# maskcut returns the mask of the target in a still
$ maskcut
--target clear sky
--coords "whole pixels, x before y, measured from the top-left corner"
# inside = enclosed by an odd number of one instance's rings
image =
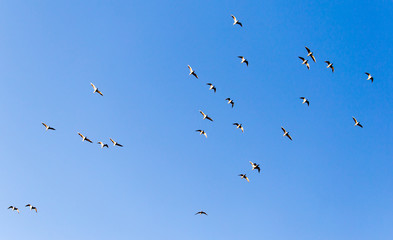
[[[393,53],[392,1],[338,0],[304,1],[282,0],[252,1],[227,0],[223,1],[192,0],[154,1],[23,1],[13,0],[0,2],[0,133],[0,190],[0,216],[1,238],[9,240],[72,240],[137,239],[208,240],[247,239],[292,240],[381,240],[393,238],[393,142],[392,57]],[[310,62],[311,70],[307,69],[297,57],[307,55],[304,45],[315,53],[317,63]],[[100,149],[97,141],[109,142],[111,137],[125,146]],[[262,164],[261,174],[251,170],[250,160]],[[233,26],[231,14],[236,15],[245,27]],[[293,142],[282,136],[281,125],[293,136]],[[38,215],[24,207],[28,202],[38,207]],[[200,79],[188,75],[187,64],[194,68]],[[199,109],[210,115],[215,121],[202,120]],[[94,144],[83,142],[76,132],[84,133]],[[94,83],[105,95],[94,94],[90,82]],[[233,126],[233,122],[244,123],[244,134]],[[335,73],[326,68],[325,59],[334,63]],[[300,102],[301,95],[310,99],[310,108]],[[45,132],[41,121],[50,125],[57,130]],[[240,63],[239,54],[249,60],[249,68]],[[361,122],[365,128],[354,127],[353,115]],[[21,214],[6,209],[11,204],[20,208]],[[225,101],[228,96],[236,102],[233,110]],[[216,84],[217,93],[208,90],[207,82]],[[195,129],[205,129],[209,138],[198,135]],[[374,77],[374,83],[369,82],[364,72],[370,72]],[[250,184],[238,177],[245,172],[250,179]],[[210,216],[194,216],[200,210],[206,211]]]

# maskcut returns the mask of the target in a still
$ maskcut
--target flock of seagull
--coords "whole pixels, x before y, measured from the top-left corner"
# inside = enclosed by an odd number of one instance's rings
[[[307,57],[311,58],[314,63],[316,63],[316,59],[313,52],[306,46],[305,48],[307,52]],[[299,56],[298,58],[302,61],[302,65],[305,65],[310,71],[310,65],[309,60],[303,57]],[[259,164],[250,161],[251,167],[252,165],[252,170],[257,170],[260,174],[261,169]],[[283,136],[287,138],[292,141],[292,138],[288,131],[283,127],[281,127],[283,132]],[[233,18],[233,25],[239,25],[241,28],[244,25],[233,15],[230,16]],[[199,79],[198,75],[195,72],[190,65],[188,65],[189,75],[193,75],[195,78]],[[334,68],[333,63],[327,60],[326,62],[326,68],[331,69],[332,73],[334,73]],[[300,97],[302,104],[307,104],[307,106],[310,106],[310,101],[305,97]],[[244,129],[241,123],[232,123],[236,128],[241,130],[244,134]],[[249,64],[248,60],[243,56],[238,56],[241,60],[241,64],[245,63],[247,67]],[[250,180],[244,172],[238,175],[241,179],[245,179],[248,183]],[[200,109],[200,113],[202,114],[203,118],[212,121],[214,120],[211,118]],[[217,89],[212,83],[207,83],[209,90],[214,90],[214,94]],[[230,98],[226,98],[227,103],[230,104],[232,108],[234,108],[235,102]],[[200,133],[200,135],[204,135],[207,139],[207,133],[203,129],[199,129],[195,131]],[[358,121],[355,117],[352,117],[355,123],[354,126],[358,126],[362,128],[364,127]],[[368,76],[366,80],[371,80],[372,83],[374,79],[371,74],[367,72],[364,73]],[[199,211],[194,215],[209,215],[204,211]]]
[[[305,47],[307,51],[307,57],[310,57],[314,63],[316,63],[316,59],[313,52],[307,47]],[[257,170],[260,174],[261,169],[259,164],[250,161],[249,163],[251,164],[252,170]],[[310,65],[308,60],[303,57],[299,56],[299,58],[302,62],[302,65],[306,65],[307,69],[310,69]],[[239,25],[241,28],[244,25],[233,15],[230,16],[233,18],[233,25]],[[201,110],[199,111],[203,117],[203,120],[208,120],[212,122],[215,121]],[[87,141],[85,142],[93,143],[93,141],[88,138],[79,132],[78,131],[78,135],[82,138],[82,142]],[[283,127],[281,128],[284,134],[282,135],[292,141],[292,138],[288,131]],[[199,79],[196,73],[189,64],[188,64],[189,75],[193,75],[195,78]],[[90,83],[93,88],[93,93],[97,93],[103,97],[103,93],[92,83]],[[329,61],[325,61],[327,68],[331,69],[332,73],[334,73],[334,68],[333,63]],[[241,60],[241,64],[245,63],[247,67],[249,64],[248,60],[243,56],[238,56]],[[213,90],[215,94],[218,89],[211,83],[205,83],[209,86],[209,90]],[[300,97],[302,104],[307,104],[308,107],[310,104],[309,100],[305,97]],[[233,123],[236,128],[241,130],[244,134],[244,129],[241,123]],[[109,145],[99,140],[96,144],[100,144],[101,148],[109,148]],[[235,102],[230,98],[226,98],[227,104],[230,104],[232,108],[234,108]],[[57,130],[43,122],[42,123],[46,131],[51,130]],[[241,179],[245,179],[248,183],[250,181],[246,174],[244,173],[238,175]],[[352,117],[354,122],[355,122],[354,126],[358,126],[363,128],[362,124],[354,117]],[[111,138],[109,138],[113,145],[114,146],[122,147],[124,146],[115,141]],[[207,139],[207,133],[203,129],[196,130],[200,135],[204,135]],[[38,212],[37,208],[28,203],[25,207],[29,207],[29,209]],[[366,72],[367,80],[371,80],[373,83],[373,77],[370,73]],[[13,205],[8,208],[19,213],[19,209]],[[209,215],[203,211],[199,211],[194,215]]]

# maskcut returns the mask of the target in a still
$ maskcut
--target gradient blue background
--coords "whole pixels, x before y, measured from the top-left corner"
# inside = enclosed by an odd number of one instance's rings
[[[21,1],[13,0],[0,2],[0,133],[0,190],[0,216],[1,238],[9,240],[162,239],[198,239],[343,240],[393,239],[393,205],[392,80],[393,31],[392,26],[393,1],[335,0],[309,1],[276,0],[260,1],[189,1]],[[101,149],[98,144],[82,143],[77,131],[96,141],[102,140],[108,143],[111,136],[125,147]],[[307,55],[304,46],[311,47],[317,60],[309,72],[297,57]],[[250,160],[262,164],[262,173],[251,172]],[[31,213],[23,206],[28,203],[38,206],[39,214]],[[245,27],[232,26],[231,14],[235,14]],[[332,60],[336,69],[334,75],[327,69],[324,60]],[[192,66],[199,76],[199,81],[188,74],[187,64]],[[250,62],[249,68],[239,63],[238,55],[244,55]],[[210,115],[216,122],[203,121],[199,109]],[[292,142],[282,136],[281,125],[294,137]],[[103,92],[104,97],[92,93],[91,81]],[[47,133],[40,122],[45,122],[58,129]],[[353,127],[352,116],[356,116],[365,128]],[[232,126],[233,122],[243,122],[245,133]],[[308,97],[311,103],[309,108],[301,103],[300,96]],[[10,204],[21,208],[20,215],[7,209]],[[229,97],[235,100],[235,108],[231,109],[224,99]],[[250,184],[239,178],[238,173],[248,173]],[[207,81],[217,85],[217,93],[208,90]],[[208,139],[198,135],[195,129],[206,129]],[[374,76],[375,82],[366,81],[366,70]],[[193,216],[199,210],[205,210],[210,216]]]

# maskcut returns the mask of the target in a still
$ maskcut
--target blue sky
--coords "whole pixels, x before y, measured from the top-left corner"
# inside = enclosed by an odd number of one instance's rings
[[[82,239],[247,239],[252,238],[278,240],[392,239],[393,188],[392,97],[393,87],[391,65],[393,34],[391,26],[393,3],[389,1],[246,1],[158,1],[1,1],[0,6],[0,95],[1,127],[0,150],[1,154],[0,187],[2,192],[0,218],[2,237],[9,240]],[[99,145],[82,142],[76,132],[81,132],[94,141],[116,139],[125,148],[100,149]],[[297,56],[306,56],[305,45],[314,51],[317,60],[308,71]],[[261,163],[262,173],[251,172],[250,161]],[[39,213],[28,212],[24,207],[28,202],[38,207]],[[213,123],[201,119],[200,109],[215,119]],[[231,14],[236,15],[244,27],[232,26]],[[281,125],[294,137],[292,142],[282,136]],[[103,92],[104,97],[92,93],[91,81]],[[47,133],[40,122],[45,122],[58,130]],[[245,134],[231,125],[233,121],[243,123]],[[336,73],[326,69],[325,60],[333,61]],[[197,72],[199,79],[188,75],[188,63]],[[239,54],[249,59],[249,67],[240,64]],[[21,209],[20,215],[6,209],[11,204]],[[353,126],[353,115],[364,125],[363,129]],[[208,90],[207,81],[217,85],[217,93]],[[310,99],[310,107],[301,104],[300,95]],[[199,136],[195,129],[205,129],[209,138]],[[236,102],[232,110],[225,100],[228,96]],[[238,178],[239,173],[247,173],[250,183]],[[375,79],[372,85],[363,72],[370,72]],[[199,210],[205,210],[210,216],[193,216]]]

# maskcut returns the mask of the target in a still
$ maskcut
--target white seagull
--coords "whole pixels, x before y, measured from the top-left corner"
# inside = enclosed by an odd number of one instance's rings
[[[92,83],[90,83],[94,90],[93,94],[94,93],[96,93],[96,92],[102,96],[103,96],[102,92],[97,89],[99,88],[95,88],[97,87]]]
[[[207,213],[203,211],[200,211],[195,214],[196,215],[207,215],[205,216],[209,215]]]
[[[241,63],[246,63],[247,67],[248,65],[248,60],[246,59],[242,56],[238,56],[238,58],[241,58]]]
[[[306,65],[309,70],[310,68],[310,64],[309,66],[308,60],[304,59],[304,58],[299,56],[299,60],[300,58],[302,60],[302,64],[305,64]]]
[[[82,141],[86,141],[92,143],[94,143],[92,141],[80,133],[78,131],[78,135],[82,137]]]
[[[373,78],[371,74],[366,72],[365,71],[366,76],[367,74],[368,76],[367,80],[371,80],[372,84],[373,82]]]
[[[240,129],[241,129],[242,132],[244,132],[244,128],[243,128],[242,124],[237,123],[233,123],[233,125],[238,126],[235,128]]]
[[[34,211],[38,212],[38,209],[30,204],[28,204],[24,207],[29,207],[31,211],[32,210],[36,210]]]
[[[207,139],[207,135],[205,131],[203,130],[197,130],[195,131],[200,133],[200,135],[204,135]]]
[[[244,179],[248,181],[246,182],[250,182],[247,176],[245,175],[247,174],[239,174],[240,177],[241,175],[241,179]]]
[[[252,166],[252,170],[253,170],[257,169],[258,171],[258,173],[260,173],[260,169],[261,170],[259,166],[259,164],[251,162],[252,161],[249,161]]]
[[[352,117],[355,123],[354,126],[358,126],[362,128],[364,127],[359,123],[355,117]]]
[[[305,47],[308,53],[308,55],[307,56],[312,58],[313,61],[316,62],[316,60],[314,56],[312,51],[307,47]]]
[[[104,143],[100,141],[97,143],[101,145],[101,148],[105,148],[103,147],[109,148],[108,144],[104,144]]]
[[[53,128],[46,124],[42,122],[42,125],[44,125],[46,129],[46,131],[49,130],[55,130],[55,128]]]
[[[203,115],[203,119],[207,119],[211,121],[213,121],[213,119],[211,118],[206,114],[202,111],[200,110],[199,112]]]
[[[287,132],[282,126],[281,128],[284,133],[283,136],[287,136],[291,141],[292,139],[290,135],[289,136],[289,132]]]
[[[332,72],[334,72],[334,68],[333,63],[329,62],[330,61],[325,61],[326,65],[327,63],[327,68],[331,68],[332,70]]]
[[[194,72],[190,65],[188,65],[189,71],[190,71],[189,75],[193,75],[194,76],[198,79],[198,77],[196,73],[195,74],[195,70]]]
[[[10,209],[14,211],[18,211],[16,212],[20,213],[18,208],[14,207],[15,206],[11,206],[7,208]]]
[[[228,104],[231,104],[233,109],[234,105],[234,101],[232,99],[228,98],[224,99],[228,101]]]
[[[110,137],[110,141],[114,144],[112,145],[115,146],[123,147],[124,146],[116,142],[112,139]]]
[[[306,103],[309,107],[309,100],[304,97],[301,97],[299,98],[303,100],[302,104]]]
[[[213,90],[215,94],[216,90],[216,87],[211,83],[210,83],[205,84],[210,86],[209,89],[209,90]]]
[[[237,24],[241,26],[242,28],[242,23],[238,21],[236,17],[233,15],[230,16],[232,17],[234,21],[233,25],[236,25]]]

